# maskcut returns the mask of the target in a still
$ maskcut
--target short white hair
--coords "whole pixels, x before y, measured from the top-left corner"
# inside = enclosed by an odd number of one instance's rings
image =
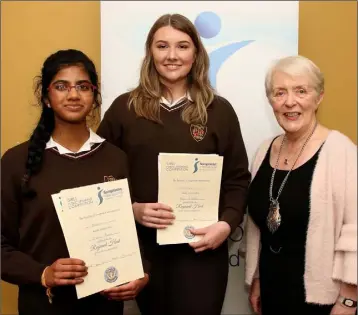
[[[304,56],[297,55],[295,56],[290,56],[282,58],[276,61],[269,69],[266,74],[265,81],[265,85],[266,95],[269,99],[272,92],[273,86],[273,77],[276,72],[281,72],[293,77],[296,76],[306,76],[313,84],[313,86],[318,94],[324,91],[324,76],[316,64],[312,61]]]

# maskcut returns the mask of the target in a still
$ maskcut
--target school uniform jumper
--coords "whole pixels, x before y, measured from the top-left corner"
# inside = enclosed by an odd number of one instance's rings
[[[7,151],[1,159],[1,190],[2,196],[1,229],[1,272],[2,280],[19,286],[18,310],[20,315],[65,315],[84,314],[97,315],[108,314],[119,315],[123,313],[123,303],[107,299],[99,294],[96,294],[77,300],[75,286],[59,286],[52,289],[54,297],[51,305],[46,295],[46,290],[41,284],[41,276],[44,268],[60,258],[68,258],[69,254],[60,224],[50,195],[66,189],[99,183],[112,179],[119,179],[126,178],[128,173],[126,157],[122,151],[106,141],[93,143],[88,151],[75,154],[60,152],[50,139],[44,154],[42,168],[38,174],[31,176],[30,185],[37,193],[36,197],[32,199],[24,199],[21,194],[20,185],[25,169],[29,142],[23,143]]]
[[[219,210],[219,220],[225,221],[230,225],[232,232],[241,223],[246,205],[246,199],[250,176],[248,169],[248,161],[238,119],[234,110],[228,101],[217,95],[208,109],[208,121],[206,126],[184,123],[181,118],[182,110],[190,100],[185,98],[169,108],[165,103],[161,103],[160,116],[162,123],[158,123],[136,116],[133,107],[128,107],[129,92],[118,97],[106,112],[97,133],[127,153],[129,161],[129,174],[131,181],[133,202],[149,203],[158,201],[158,156],[160,152],[177,153],[218,154],[224,157]],[[209,250],[196,254],[188,244],[182,244],[159,246],[156,242],[156,229],[150,228],[137,224],[138,235],[143,244],[145,257],[151,262],[151,275],[149,284],[136,299],[143,314],[170,315],[210,314],[215,315],[220,314],[225,295],[228,273],[228,250],[226,240],[217,250]]]

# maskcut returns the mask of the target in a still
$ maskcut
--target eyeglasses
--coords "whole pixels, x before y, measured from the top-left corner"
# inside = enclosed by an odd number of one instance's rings
[[[93,91],[98,88],[92,84],[88,82],[83,82],[79,84],[73,85],[67,84],[69,83],[59,82],[55,82],[49,86],[48,90],[53,90],[60,93],[69,93],[73,87],[76,91],[81,94],[86,94],[93,93]]]

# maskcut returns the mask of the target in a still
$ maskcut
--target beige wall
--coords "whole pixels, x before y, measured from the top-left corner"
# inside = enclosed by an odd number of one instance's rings
[[[43,61],[51,53],[62,48],[73,48],[83,50],[92,58],[100,73],[100,7],[99,2],[89,1],[84,2],[80,1],[40,1],[36,2],[28,1],[7,1],[1,3],[1,38],[2,42],[1,49],[1,93],[1,154],[18,142],[27,140],[36,123],[39,111],[33,106],[34,100],[32,89],[33,78],[39,74]],[[1,314],[17,314],[16,304],[17,288],[2,282],[2,293]]]
[[[320,121],[329,128],[336,129],[344,133],[357,143],[357,3],[354,1],[325,2],[327,1],[308,2],[305,1],[300,3],[299,38],[299,53],[313,60],[321,69],[324,72],[326,81],[326,91],[324,100],[321,104],[318,114]]]
[[[70,1],[56,2],[8,1],[1,3],[1,34],[2,44],[1,77],[1,153],[14,145],[27,139],[36,122],[38,112],[33,105],[32,83],[35,75],[39,74],[41,64],[50,53],[63,48],[76,48],[84,51],[94,60],[100,72],[100,6],[98,2],[80,2]],[[342,131],[356,142],[357,116],[357,97],[356,93],[357,79],[357,6],[356,2],[304,2],[300,3],[299,44],[299,53],[312,59],[326,74],[326,96],[319,111],[320,120],[329,127]],[[13,314],[17,313],[16,302],[17,288],[2,282],[2,293],[1,314]]]
[[[38,110],[31,105],[35,102],[33,95],[33,78],[39,74],[44,59],[50,54],[59,49],[72,48],[83,50],[92,58],[100,73],[100,3],[93,1],[7,1],[1,3],[1,31],[2,47],[1,74],[3,79],[1,83],[1,115],[1,129],[2,133],[1,153],[18,143],[28,139],[29,134],[37,121]]]

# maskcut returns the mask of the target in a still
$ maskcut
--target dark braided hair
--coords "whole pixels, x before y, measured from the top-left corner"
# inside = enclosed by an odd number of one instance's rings
[[[44,63],[41,71],[41,75],[36,78],[35,94],[37,98],[38,104],[42,107],[42,112],[39,121],[30,138],[29,143],[27,160],[25,165],[26,169],[25,173],[23,177],[21,186],[23,195],[29,198],[36,196],[36,192],[29,185],[31,177],[36,174],[41,170],[46,143],[48,142],[55,127],[55,117],[53,109],[48,107],[48,88],[52,80],[61,69],[72,66],[82,66],[89,76],[91,82],[94,86],[98,87],[98,75],[94,64],[91,59],[82,52],[73,49],[61,50],[49,56]],[[98,88],[94,90],[95,108],[99,108],[101,101],[101,97]]]

